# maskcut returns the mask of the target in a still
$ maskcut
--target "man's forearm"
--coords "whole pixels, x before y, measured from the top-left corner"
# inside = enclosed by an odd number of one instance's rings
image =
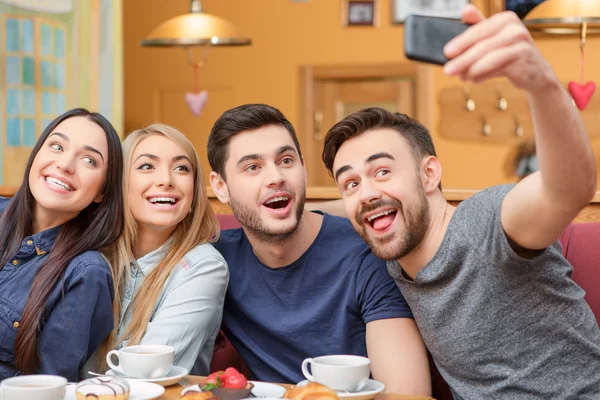
[[[535,131],[536,149],[544,190],[551,199],[566,207],[577,207],[587,204],[594,195],[596,188],[596,164],[588,136],[578,111],[572,103],[572,100],[558,80],[550,80],[549,84],[542,89],[533,94],[528,94]]]

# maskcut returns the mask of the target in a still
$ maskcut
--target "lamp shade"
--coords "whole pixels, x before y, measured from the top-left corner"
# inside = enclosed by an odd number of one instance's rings
[[[538,32],[548,34],[580,34],[585,23],[587,35],[600,34],[600,0],[546,0],[531,10],[524,18],[524,22],[530,31],[534,33]]]
[[[141,46],[152,47],[203,46],[241,46],[251,44],[251,39],[240,36],[235,26],[230,22],[224,19],[210,14],[206,14],[202,12],[198,0],[191,2],[191,12],[171,18],[158,26],[141,42]]]

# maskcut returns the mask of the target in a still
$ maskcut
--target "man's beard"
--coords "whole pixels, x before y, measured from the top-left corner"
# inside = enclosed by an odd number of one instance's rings
[[[399,259],[407,255],[413,251],[422,243],[428,230],[430,221],[429,206],[425,192],[419,185],[416,189],[418,192],[418,202],[411,207],[410,205],[405,209],[403,204],[399,201],[395,199],[381,200],[363,207],[356,215],[356,219],[361,228],[357,230],[362,239],[368,244],[375,256],[381,259],[390,261]],[[369,236],[364,218],[364,214],[382,207],[389,207],[397,209],[396,219],[402,214],[406,223],[400,235],[392,233],[388,238],[377,239],[373,239]]]
[[[244,205],[238,202],[232,197],[230,197],[230,205],[234,214],[240,223],[247,231],[255,236],[263,242],[271,244],[282,244],[291,238],[297,230],[303,213],[306,199],[306,189],[303,190],[300,196],[296,197],[294,192],[290,190],[286,192],[291,194],[293,198],[297,198],[296,214],[296,221],[294,225],[286,230],[268,229],[260,218],[260,214],[252,211]]]

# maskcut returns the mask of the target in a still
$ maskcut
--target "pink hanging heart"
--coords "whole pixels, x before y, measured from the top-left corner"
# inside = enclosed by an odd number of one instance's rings
[[[585,109],[594,93],[596,86],[594,82],[590,81],[582,86],[576,82],[572,81],[568,85],[568,89],[575,103],[580,111]]]
[[[185,100],[192,114],[198,117],[200,116],[206,103],[208,95],[208,92],[205,90],[199,93],[185,92]]]

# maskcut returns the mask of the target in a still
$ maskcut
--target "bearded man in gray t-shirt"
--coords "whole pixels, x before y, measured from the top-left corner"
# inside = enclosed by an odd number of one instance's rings
[[[572,267],[562,255],[558,239],[561,233],[594,195],[596,188],[596,166],[589,140],[577,110],[549,65],[540,54],[526,28],[513,13],[502,13],[485,20],[473,6],[467,6],[463,12],[464,22],[476,24],[447,45],[445,51],[450,60],[444,67],[446,73],[474,81],[501,76],[527,92],[534,127],[540,170],[515,185],[503,185],[482,191],[454,207],[448,204],[441,192],[441,168],[430,135],[422,125],[403,114],[393,114],[379,108],[369,108],[348,116],[332,128],[325,138],[323,159],[341,191],[345,210],[354,226],[378,257],[388,260],[388,268],[411,308],[425,343],[442,375],[450,386],[456,399],[600,399],[600,329],[580,287],[570,279]]]

